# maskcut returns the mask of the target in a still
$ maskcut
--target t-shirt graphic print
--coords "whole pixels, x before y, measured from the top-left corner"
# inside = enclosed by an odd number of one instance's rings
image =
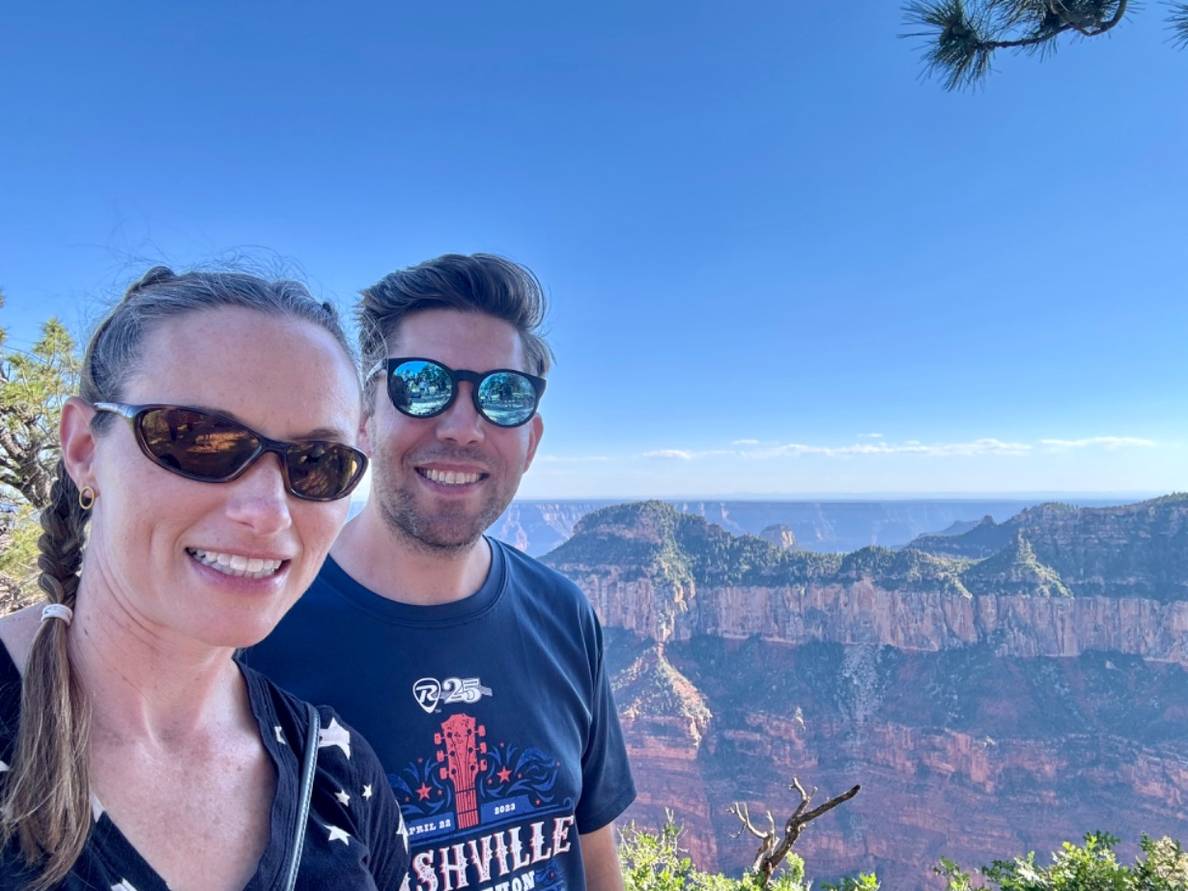
[[[443,886],[461,887],[462,873],[472,874],[479,883],[491,883],[493,889],[554,891],[564,887],[561,872],[553,863],[553,857],[569,853],[576,842],[574,798],[559,794],[560,760],[534,747],[519,746],[488,732],[486,725],[471,715],[460,712],[443,719],[423,755],[388,776],[402,810],[415,854],[410,878],[432,887],[435,880]]]

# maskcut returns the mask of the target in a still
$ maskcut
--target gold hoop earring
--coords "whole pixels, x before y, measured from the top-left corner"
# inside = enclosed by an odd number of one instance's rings
[[[91,509],[97,499],[97,493],[91,486],[87,485],[79,492],[78,501],[79,505],[82,510],[87,511]]]

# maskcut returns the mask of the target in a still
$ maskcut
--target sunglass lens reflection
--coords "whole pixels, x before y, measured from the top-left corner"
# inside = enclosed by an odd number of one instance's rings
[[[442,366],[426,361],[403,362],[393,370],[389,382],[390,396],[394,405],[398,410],[415,417],[427,417],[440,412],[449,402],[452,396],[454,384],[451,376]]]
[[[317,442],[289,448],[286,453],[286,467],[291,487],[303,497],[319,500],[329,500],[339,497],[344,490],[350,486],[360,473],[360,458],[357,452],[339,444]]]
[[[140,429],[146,447],[161,465],[201,480],[219,481],[230,477],[246,463],[260,446],[259,441],[250,431],[212,415],[180,409],[169,408],[146,412],[141,418]]]
[[[500,426],[515,426],[523,423],[531,417],[536,408],[536,393],[532,382],[523,375],[507,372],[500,372],[486,376],[481,383],[477,395],[483,414],[493,423]]]

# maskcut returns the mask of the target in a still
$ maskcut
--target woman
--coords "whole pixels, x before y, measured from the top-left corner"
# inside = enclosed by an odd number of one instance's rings
[[[0,888],[140,891],[285,888],[295,867],[297,888],[398,888],[407,866],[407,839],[389,786],[373,751],[328,709],[314,710],[232,659],[236,650],[262,640],[312,580],[346,516],[349,495],[365,469],[367,458],[353,447],[361,409],[358,379],[347,342],[330,306],[318,304],[298,285],[237,274],[175,274],[158,266],[132,287],[91,337],[81,371],[80,392],[62,410],[61,458],[41,541],[41,585],[51,605],[27,609],[0,622],[0,843]],[[313,769],[304,788],[301,775],[307,754]]]

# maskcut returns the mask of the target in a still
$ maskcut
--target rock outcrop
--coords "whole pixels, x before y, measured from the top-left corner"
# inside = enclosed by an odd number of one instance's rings
[[[1011,543],[998,552],[975,564],[961,574],[962,583],[973,595],[1008,596],[1071,597],[1072,593],[1055,570],[1039,561],[1022,530],[1017,530]]]
[[[781,550],[787,550],[794,549],[797,544],[794,531],[787,524],[776,523],[766,527],[759,533],[759,537],[768,543]]]
[[[1188,494],[1177,494],[1130,505],[1096,508],[1077,508],[1060,504],[1046,504],[1025,510],[1002,524],[987,521],[959,536],[927,536],[915,539],[908,547],[929,553],[982,559],[1009,546],[1018,533],[1026,537],[1039,561],[1055,570],[1074,594],[1085,595],[1141,597],[1166,602],[1188,599]]]

